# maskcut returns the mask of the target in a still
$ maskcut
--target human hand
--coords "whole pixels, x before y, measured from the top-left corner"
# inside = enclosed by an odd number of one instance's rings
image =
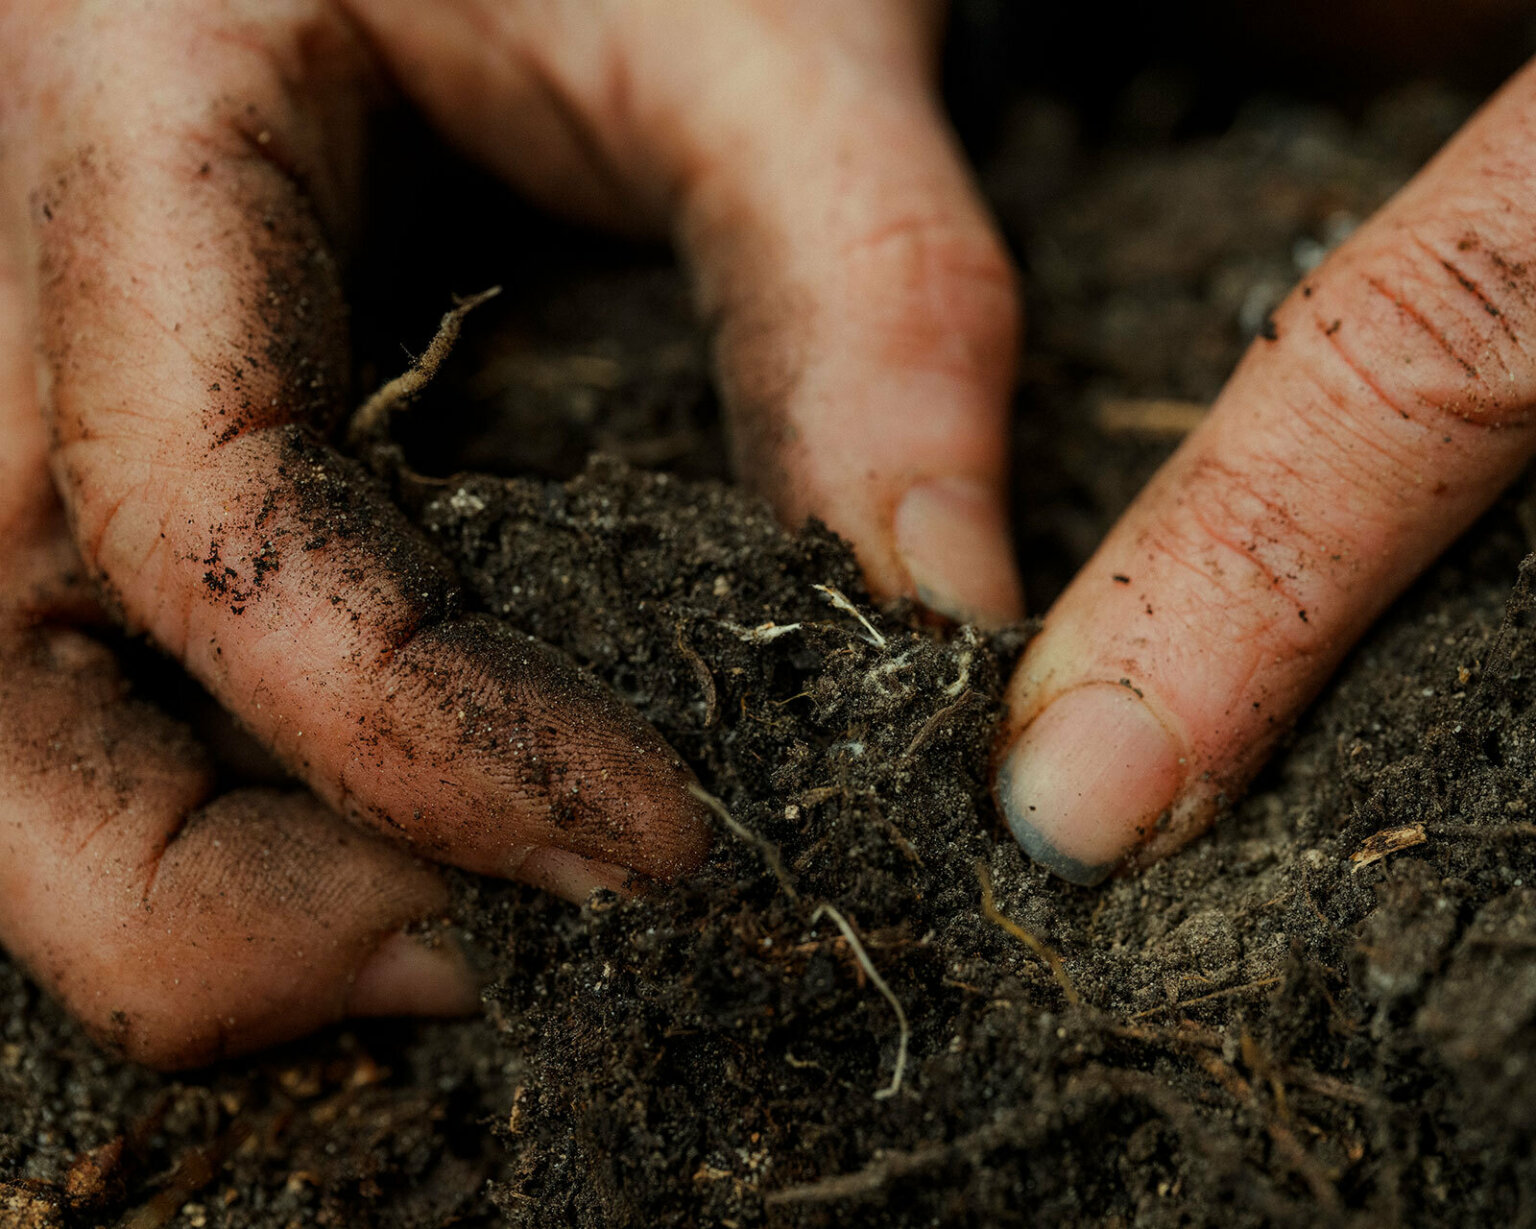
[[[404,929],[445,905],[434,861],[526,880],[576,898],[639,873],[670,878],[702,856],[706,829],[685,768],[641,721],[554,653],[490,621],[460,613],[452,575],[367,476],[324,442],[347,407],[344,319],[336,267],[354,215],[364,113],[391,72],[454,139],[551,206],[614,225],[674,231],[714,322],[739,459],[794,517],[813,509],[861,543],[872,576],[890,592],[913,586],[949,610],[1012,613],[1018,604],[1001,508],[1003,419],[1017,317],[1009,270],[936,111],[929,75],[937,6],[890,1],[859,7],[690,1],[577,5],[512,0],[94,4],[55,0],[8,7],[0,19],[0,758],[0,939],[99,1036],[148,1063],[180,1066],[292,1037],[346,1014],[464,1011],[475,989],[458,954],[418,942]],[[158,642],[314,791],[242,790],[214,797],[208,758],[188,731],[131,696],[98,632],[109,615]]]
[[[1357,639],[1390,601],[1487,506],[1533,454],[1531,407],[1536,387],[1536,67],[1526,67],[1406,189],[1296,288],[1239,366],[1210,415],[1150,484],[1049,614],[1011,686],[1012,708],[998,794],[1026,850],[1070,879],[1090,883],[1126,860],[1138,864],[1163,855],[1209,823],[1224,797],[1234,797]]]

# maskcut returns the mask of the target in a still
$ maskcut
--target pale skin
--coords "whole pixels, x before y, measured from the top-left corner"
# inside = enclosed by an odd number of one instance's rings
[[[570,897],[684,874],[707,849],[705,814],[676,755],[614,699],[526,637],[460,612],[445,565],[325,439],[347,405],[340,290],[367,112],[393,81],[458,145],[549,207],[607,226],[672,236],[710,322],[740,470],[793,523],[814,512],[853,541],[877,593],[910,595],[949,615],[1000,623],[1022,613],[1004,502],[1007,412],[1021,325],[1015,276],[934,99],[939,5],[893,0],[834,6],[819,0],[368,0],[39,2],[0,9],[0,942],[99,1035],[139,1061],[179,1067],[286,1039],[347,1015],[464,1012],[477,995],[461,956],[408,930],[446,904],[434,862],[523,879]],[[1049,614],[1012,684],[998,798],[1026,848],[1062,874],[1085,881],[1188,840],[1236,792],[1371,620],[1500,490],[1536,449],[1527,419],[1536,380],[1536,74],[1526,69],[1408,189],[1290,296],[1199,429],[1146,491]],[[213,795],[208,758],[188,731],[128,697],[97,631],[113,619],[154,638],[310,789]]]

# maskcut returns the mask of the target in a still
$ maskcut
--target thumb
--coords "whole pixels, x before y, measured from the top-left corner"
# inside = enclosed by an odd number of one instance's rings
[[[1070,880],[1094,882],[1133,854],[1142,861],[1165,853],[1208,824],[1224,798],[1235,796],[1359,636],[1395,596],[1486,507],[1536,450],[1531,418],[1536,379],[1536,69],[1521,72],[1412,183],[1290,297],[1244,359],[1211,414],[1146,489],[1049,614],[1012,683],[1009,746],[996,781],[1000,801],[1025,850]]]

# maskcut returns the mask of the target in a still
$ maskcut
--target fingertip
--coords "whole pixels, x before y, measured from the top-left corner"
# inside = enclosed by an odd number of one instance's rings
[[[1025,607],[1003,499],[993,486],[965,476],[929,479],[910,488],[898,504],[892,527],[895,549],[918,600],[930,609],[958,621],[989,627],[1002,626],[1021,618]]]
[[[437,931],[426,935],[400,930],[386,937],[357,970],[347,998],[346,1015],[359,1017],[382,1016],[452,1017],[476,1014],[480,1005],[480,985],[462,948],[452,936]]]
[[[526,857],[517,873],[517,878],[534,887],[576,904],[584,903],[595,890],[604,889],[626,897],[635,895],[644,877],[632,869],[587,857],[569,850],[548,847],[535,850]]]
[[[1129,687],[1100,682],[1081,685],[1056,697],[1028,724],[1005,753],[996,776],[997,799],[1017,840],[1030,857],[1068,882],[1089,886],[1101,881],[1152,838],[1177,801],[1187,774],[1187,757],[1175,737],[1144,701]]]
[[[692,792],[697,783],[681,761],[675,761],[676,772],[692,785],[679,788],[670,773],[662,780],[643,776],[630,783],[627,818],[622,827],[631,834],[619,844],[583,842],[588,850],[613,849],[609,857],[556,845],[517,848],[502,873],[579,905],[600,888],[626,897],[638,895],[649,883],[673,883],[702,863],[713,843],[708,811]]]

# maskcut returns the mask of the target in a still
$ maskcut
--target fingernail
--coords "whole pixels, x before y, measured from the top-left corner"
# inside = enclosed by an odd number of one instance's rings
[[[935,611],[960,621],[996,626],[1022,617],[1023,601],[1004,506],[992,488],[974,479],[953,477],[929,480],[911,488],[903,498],[894,516],[893,531],[896,550],[922,603]]]
[[[388,936],[357,971],[347,1005],[348,1016],[457,1016],[474,1014],[480,1007],[480,986],[462,950],[451,936],[438,932],[429,936],[401,932]]]
[[[1120,861],[1151,835],[1160,816],[1170,808],[1184,781],[1185,769],[1180,745],[1135,692],[1123,685],[1097,683],[1080,686],[1057,697],[1024,730],[1004,760],[997,777],[997,796],[1017,840],[1029,856],[1069,882],[1088,886],[1102,881]]]
[[[641,877],[630,869],[588,858],[570,851],[549,847],[534,849],[522,862],[516,876],[524,882],[578,904],[582,903],[597,889],[604,888],[625,896],[633,896]]]

